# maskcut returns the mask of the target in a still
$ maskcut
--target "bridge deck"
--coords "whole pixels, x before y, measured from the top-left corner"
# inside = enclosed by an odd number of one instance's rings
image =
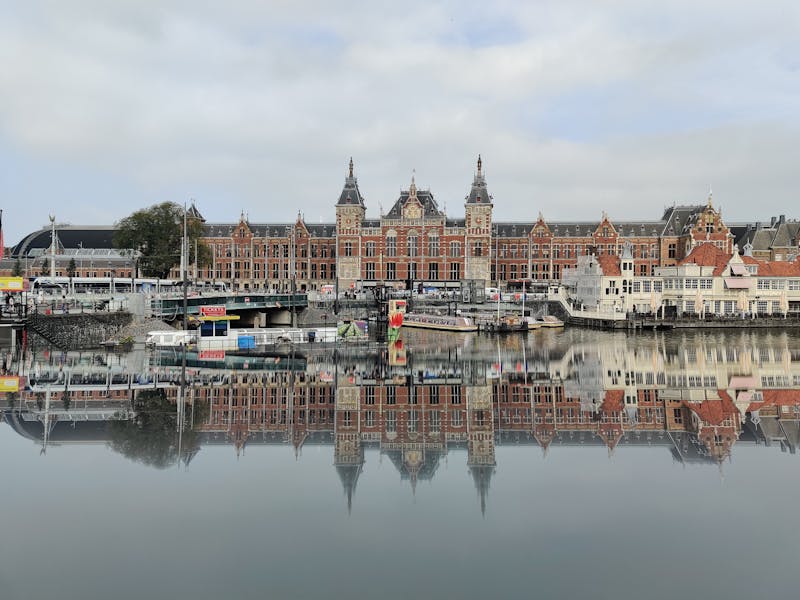
[[[308,299],[306,294],[266,294],[239,293],[235,294],[194,296],[187,299],[187,311],[189,315],[199,315],[201,306],[216,305],[225,305],[227,312],[233,312],[247,310],[270,309],[303,308],[308,307]],[[155,298],[151,302],[152,315],[160,317],[165,316],[171,317],[183,314],[183,299],[181,295]]]

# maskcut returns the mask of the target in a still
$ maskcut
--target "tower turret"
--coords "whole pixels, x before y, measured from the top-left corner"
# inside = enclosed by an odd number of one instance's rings
[[[358,187],[357,179],[354,175],[354,167],[352,157],[349,163],[349,168],[345,183],[336,206],[337,232],[337,275],[340,281],[340,285],[346,289],[353,286],[360,277],[361,268],[359,251],[361,230],[366,212],[365,202]]]
[[[492,241],[491,236],[493,197],[489,194],[483,171],[483,166],[480,154],[477,161],[477,168],[470,191],[466,198],[465,209],[465,229],[467,247],[465,257],[465,278],[478,280],[489,281],[491,274],[490,250]]]

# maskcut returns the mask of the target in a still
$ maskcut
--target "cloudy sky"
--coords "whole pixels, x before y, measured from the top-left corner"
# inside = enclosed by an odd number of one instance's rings
[[[658,218],[665,205],[704,202],[710,188],[728,220],[765,219],[776,213],[799,218],[800,148],[800,4],[794,0],[741,3],[688,0],[652,3],[637,0],[445,2],[405,1],[336,2],[287,0],[226,2],[118,0],[29,1],[0,0],[0,193],[7,244],[47,222],[47,213],[72,224],[105,224],[155,202],[194,200],[209,221],[235,221],[243,210],[255,222],[292,220],[300,209],[309,222],[330,221],[352,155],[371,218],[390,207],[415,170],[418,187],[429,188],[451,216],[461,215],[479,152],[482,156],[497,220],[533,220],[540,210],[550,219],[596,219],[605,209],[612,218]]]

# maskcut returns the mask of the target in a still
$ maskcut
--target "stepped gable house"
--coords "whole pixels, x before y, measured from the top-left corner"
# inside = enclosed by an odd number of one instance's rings
[[[577,266],[578,256],[620,256],[629,245],[636,276],[653,276],[657,267],[675,266],[699,244],[709,243],[730,254],[737,242],[743,248],[746,236],[758,252],[771,253],[771,258],[793,259],[798,252],[798,226],[793,222],[773,220],[774,235],[765,232],[761,224],[726,225],[710,194],[706,204],[668,207],[659,219],[647,221],[613,221],[604,211],[598,221],[546,221],[541,211],[534,221],[498,222],[493,219],[494,199],[489,192],[480,156],[465,199],[463,216],[449,217],[440,207],[432,191],[418,188],[414,176],[387,213],[369,219],[365,199],[360,190],[351,158],[345,181],[335,205],[335,223],[308,224],[299,212],[294,222],[256,223],[242,212],[237,223],[208,223],[194,205],[189,210],[189,217],[203,222],[205,243],[212,250],[211,264],[191,271],[190,276],[202,280],[228,282],[233,289],[274,290],[317,290],[337,283],[340,290],[367,288],[384,283],[393,286],[459,287],[465,279],[478,285],[521,286],[523,282],[543,284],[560,281],[565,268]],[[104,276],[112,270],[128,273],[133,267],[128,257],[111,251],[113,227],[86,228],[57,225],[56,271],[64,274],[70,255],[96,253],[80,263],[80,276]],[[17,258],[21,260],[28,276],[40,275],[36,260],[51,252],[49,227],[26,236],[0,265],[0,272],[10,273]],[[97,252],[120,264],[100,263]],[[75,235],[84,230],[91,233],[84,240]]]

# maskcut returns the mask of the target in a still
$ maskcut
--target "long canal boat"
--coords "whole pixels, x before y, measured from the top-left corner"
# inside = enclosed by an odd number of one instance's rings
[[[404,315],[402,326],[406,327],[430,329],[446,331],[466,332],[477,331],[479,327],[472,318],[463,316],[439,315],[435,315],[420,313],[408,313]]]

